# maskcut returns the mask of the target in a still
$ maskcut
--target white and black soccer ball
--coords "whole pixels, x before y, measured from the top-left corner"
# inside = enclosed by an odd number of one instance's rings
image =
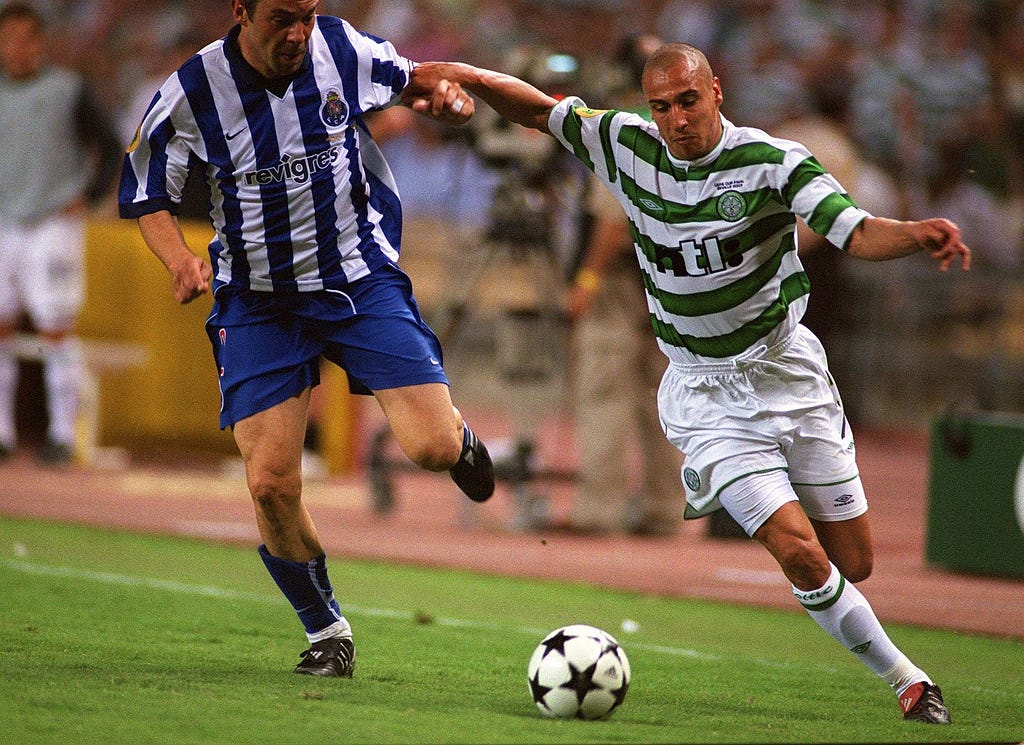
[[[559,628],[547,635],[535,649],[528,666],[528,681],[533,700],[542,713],[549,717],[563,718],[598,719],[610,715],[624,700],[631,678],[630,664],[625,652],[613,636],[602,630],[588,625],[576,624]]]

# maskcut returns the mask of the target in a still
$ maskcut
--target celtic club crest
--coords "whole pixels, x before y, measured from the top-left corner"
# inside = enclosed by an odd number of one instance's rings
[[[720,196],[717,201],[717,211],[719,216],[723,219],[731,222],[736,221],[745,216],[747,205],[745,197],[737,191],[728,191]]]

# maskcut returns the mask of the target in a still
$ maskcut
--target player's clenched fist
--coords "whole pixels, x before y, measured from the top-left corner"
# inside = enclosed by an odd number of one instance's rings
[[[169,267],[172,275],[172,287],[175,298],[180,304],[186,304],[208,291],[212,274],[212,268],[208,262],[193,254],[179,263]]]
[[[449,65],[434,63],[420,63],[413,69],[409,84],[403,92],[401,97],[402,103],[418,112],[429,116],[448,125],[457,126],[467,123],[475,111],[474,101],[463,89],[461,85],[448,79],[444,74],[445,67],[453,67]]]
[[[921,221],[921,226],[924,233],[921,239],[921,243],[930,253],[932,258],[938,261],[940,271],[947,271],[959,257],[963,270],[969,270],[971,262],[971,251],[962,241],[959,227],[947,219],[941,218],[933,218]]]

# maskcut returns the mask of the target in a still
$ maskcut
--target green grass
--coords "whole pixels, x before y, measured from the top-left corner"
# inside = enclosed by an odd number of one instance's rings
[[[5,743],[191,743],[464,742],[468,743],[591,742],[1018,742],[1024,739],[1024,646],[1017,641],[895,626],[888,629],[895,642],[941,683],[955,721],[949,728],[903,723],[890,690],[802,614],[644,596],[572,584],[542,582],[332,559],[332,580],[357,636],[358,662],[354,680],[320,680],[289,673],[305,643],[299,624],[252,551],[221,545],[0,518],[0,739]],[[628,652],[635,677],[624,705],[606,722],[556,721],[543,718],[530,701],[524,671],[532,650],[546,631],[573,621],[593,624],[613,632]],[[636,634],[619,631],[626,617],[640,624]]]

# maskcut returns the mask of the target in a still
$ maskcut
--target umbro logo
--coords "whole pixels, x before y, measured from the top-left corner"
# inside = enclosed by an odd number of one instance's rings
[[[837,507],[845,506],[851,504],[854,500],[854,496],[851,494],[844,494],[834,499],[834,505]]]
[[[659,213],[663,211],[662,205],[652,200],[642,197],[638,199],[638,200],[642,206],[644,206],[649,211],[653,213]]]

